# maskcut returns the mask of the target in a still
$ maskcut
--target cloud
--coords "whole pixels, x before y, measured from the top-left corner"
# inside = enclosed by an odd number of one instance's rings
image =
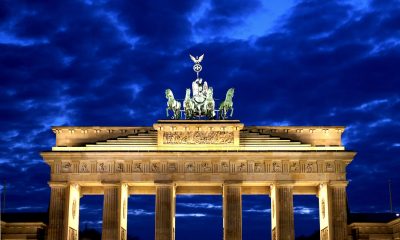
[[[174,215],[176,216],[174,217],[206,217],[207,215],[203,213],[178,213]]]
[[[210,203],[179,203],[179,202],[175,205],[180,206],[187,208],[195,208],[212,209],[222,209],[222,207],[223,206]]]
[[[142,216],[145,215],[143,216],[154,215],[155,213],[156,212],[147,211],[143,209],[129,209],[128,211],[128,215],[138,216]]]
[[[396,171],[398,167],[400,103],[398,62],[400,62],[400,4],[394,0],[319,1],[315,0],[291,1],[256,1],[240,2],[207,0],[203,1],[166,2],[106,1],[75,1],[46,3],[27,1],[0,2],[0,86],[4,94],[0,94],[0,129],[2,133],[0,144],[0,176],[10,184],[7,196],[10,210],[25,206],[47,207],[50,189],[45,190],[49,176],[49,168],[41,159],[38,152],[49,149],[54,143],[54,136],[50,129],[51,125],[150,125],[164,117],[165,98],[163,93],[166,88],[172,88],[177,98],[184,98],[185,88],[189,87],[195,76],[188,54],[198,55],[205,53],[202,76],[214,89],[216,98],[222,99],[230,86],[236,89],[234,98],[235,116],[247,125],[348,125],[343,137],[346,148],[357,151],[357,156],[347,169],[351,183],[348,188],[350,209],[361,210],[374,206],[376,211],[386,209],[387,178],[393,179],[393,186],[400,184],[400,180]],[[189,197],[193,203],[177,203],[181,208],[204,210],[207,216],[213,215],[210,211],[221,210],[221,202],[217,199],[196,204],[197,197]],[[151,214],[151,210],[144,207],[130,211],[132,215]],[[245,211],[263,213],[267,208],[253,206]],[[314,210],[305,208],[297,211],[314,215]],[[371,195],[367,200],[358,197],[368,191]],[[394,186],[394,202],[399,201],[397,194]],[[90,203],[85,211],[89,210],[94,203]]]

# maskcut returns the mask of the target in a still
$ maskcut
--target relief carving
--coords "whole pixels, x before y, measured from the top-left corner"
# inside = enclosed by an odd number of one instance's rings
[[[185,170],[186,168],[186,172],[193,172],[194,170],[194,166],[192,162],[188,162],[190,163],[186,163]]]
[[[151,166],[151,171],[154,172],[159,172],[160,170],[160,163],[158,162],[154,163],[152,163]]]
[[[117,162],[115,167],[115,171],[118,172],[123,172],[124,168],[124,166],[123,162]]]
[[[275,226],[272,230],[272,240],[277,240],[277,236]]]
[[[78,240],[78,234],[77,230],[73,229],[74,228],[69,227],[68,235],[69,235],[68,239],[71,240]]]
[[[313,168],[313,163],[307,163],[306,168],[306,172],[309,173],[313,172],[314,166]]]
[[[108,170],[108,165],[107,165],[103,162],[99,162],[101,163],[98,163],[97,167],[97,171],[100,172],[107,172]]]
[[[201,162],[201,167],[204,173],[205,172],[211,172],[211,168],[209,163],[205,162],[203,162],[202,164]]]
[[[76,199],[74,199],[72,203],[72,218],[75,219],[76,213],[76,209],[77,211],[76,206],[77,208],[76,203]]]
[[[80,171],[81,173],[85,173],[89,172],[88,164],[84,162],[80,164]]]
[[[124,199],[123,203],[123,207],[122,212],[123,210],[122,216],[123,214],[123,219],[125,219],[127,214],[127,206],[126,199]]]
[[[273,220],[275,217],[275,203],[273,199],[271,205],[272,216]]]
[[[326,162],[326,172],[333,172],[334,170],[334,165],[333,164],[328,162],[327,164]]]
[[[171,172],[175,172],[177,168],[176,163],[169,163],[168,166],[168,171]]]
[[[329,236],[328,227],[323,228],[325,229],[320,230],[320,239],[323,240],[328,240],[329,238]]]
[[[325,201],[323,198],[321,201],[321,213],[322,219],[325,219],[325,212],[326,210]]]
[[[221,164],[221,168],[223,172],[228,172],[229,170],[229,163],[227,162],[222,162]]]
[[[70,162],[62,162],[62,172],[72,172],[72,163]]]
[[[163,143],[166,144],[234,144],[234,136],[233,132],[219,131],[194,131],[190,132],[163,132]]]
[[[126,230],[125,229],[121,227],[121,240],[126,240]]]
[[[136,163],[135,162],[133,171],[136,172],[142,172],[142,163]]]
[[[290,165],[290,172],[298,172],[299,170],[299,163],[297,162],[292,162]]]
[[[262,172],[263,170],[263,164],[261,163],[255,163],[254,168],[255,172]]]
[[[246,169],[246,164],[242,162],[242,163],[239,164],[238,169],[239,172],[245,172],[247,168]]]
[[[277,162],[274,162],[272,166],[273,173],[274,172],[281,172],[282,170],[281,164]]]

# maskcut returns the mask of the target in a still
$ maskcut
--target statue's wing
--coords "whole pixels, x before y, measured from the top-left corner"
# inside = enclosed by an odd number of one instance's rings
[[[190,57],[193,62],[196,63],[197,61],[195,57],[190,54],[189,55]]]
[[[204,54],[203,54],[199,57],[198,62],[201,62],[203,60],[204,56]]]

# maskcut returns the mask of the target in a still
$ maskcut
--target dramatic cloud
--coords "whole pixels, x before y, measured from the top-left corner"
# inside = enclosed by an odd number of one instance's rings
[[[49,198],[49,167],[40,159],[39,152],[50,148],[54,143],[54,136],[50,129],[51,125],[149,125],[165,117],[164,89],[171,88],[178,98],[183,98],[185,90],[194,78],[188,54],[198,55],[205,53],[202,76],[215,91],[216,98],[222,99],[228,88],[235,87],[235,117],[248,125],[348,125],[343,137],[346,148],[359,152],[348,168],[348,200],[351,211],[385,211],[389,210],[388,179],[392,179],[393,201],[396,212],[400,210],[400,179],[398,175],[400,147],[400,81],[400,2],[396,0],[372,0],[322,1],[315,0],[255,1],[125,1],[62,1],[44,2],[7,0],[0,2],[0,62],[1,106],[0,175],[6,186],[6,211],[47,211]],[[195,235],[177,227],[177,235],[184,239],[189,235],[204,239],[207,232],[198,228],[214,223],[215,239],[220,239],[222,203],[220,198],[184,198],[177,205],[181,219],[193,218],[193,224],[178,222],[189,229],[197,228]],[[269,224],[268,199],[252,198],[242,215],[257,222],[244,229],[244,236],[263,239],[271,237],[264,226]],[[134,225],[148,228],[140,237],[144,239],[153,238],[154,213],[154,199],[139,197],[130,204],[130,231],[139,231]],[[101,224],[101,211],[90,212],[91,208],[102,209],[102,198],[88,198],[81,209],[81,224]],[[315,202],[305,200],[296,205],[298,212],[311,219],[317,214]],[[299,235],[313,230],[304,224],[304,230],[295,228]],[[251,235],[253,230],[261,234]],[[368,194],[368,198],[359,197]]]

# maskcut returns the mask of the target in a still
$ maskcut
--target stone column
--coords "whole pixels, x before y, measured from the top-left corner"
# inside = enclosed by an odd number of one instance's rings
[[[294,224],[293,201],[293,193],[292,186],[282,185],[271,185],[271,214],[272,240],[294,240]]]
[[[346,188],[347,182],[340,182],[331,184],[324,183],[320,185],[318,195],[319,199],[320,225],[320,232],[321,240],[343,240],[347,239],[347,207]]]
[[[167,183],[163,184],[156,184],[156,204],[155,239],[158,240],[175,240],[175,186],[171,183]]]
[[[242,240],[242,204],[241,187],[239,184],[225,183],[223,186],[223,218],[224,240]]]
[[[127,239],[127,215],[128,193],[128,184],[117,184],[115,185],[109,185],[104,187],[104,200],[103,215],[102,238],[103,240],[114,239],[123,240]]]
[[[70,184],[50,183],[51,191],[51,195],[49,211],[49,224],[47,236],[47,240],[78,240],[79,226],[79,211],[80,193],[80,189],[79,185],[75,184]]]

